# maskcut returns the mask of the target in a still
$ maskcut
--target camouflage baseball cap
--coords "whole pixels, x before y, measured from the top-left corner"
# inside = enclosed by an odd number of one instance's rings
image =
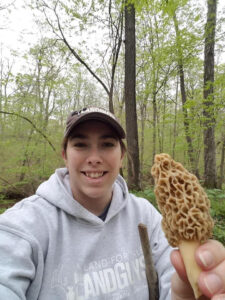
[[[117,133],[118,137],[122,139],[124,139],[126,135],[124,130],[117,119],[116,118],[112,113],[104,109],[95,107],[87,107],[89,108],[84,108],[78,111],[71,112],[67,119],[66,125],[66,129],[64,135],[64,137],[68,137],[71,132],[76,126],[82,122],[89,120],[98,120],[110,125]]]

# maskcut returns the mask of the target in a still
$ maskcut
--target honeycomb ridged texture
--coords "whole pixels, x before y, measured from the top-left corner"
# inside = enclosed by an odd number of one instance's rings
[[[200,242],[204,242],[210,238],[212,234],[213,222],[209,212],[210,208],[210,202],[204,190],[201,186],[196,176],[190,173],[179,163],[174,161],[168,154],[163,153],[155,156],[154,164],[151,170],[151,172],[155,182],[155,188],[154,190],[158,206],[162,214],[162,228],[170,245],[177,248],[180,240],[197,240]]]

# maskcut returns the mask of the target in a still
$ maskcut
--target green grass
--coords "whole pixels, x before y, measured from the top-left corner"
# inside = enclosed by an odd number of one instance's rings
[[[206,190],[206,191],[211,202],[211,216],[213,217],[215,224],[213,232],[214,238],[218,240],[224,244],[225,246],[225,191],[216,189],[212,190]]]
[[[0,214],[4,212],[7,208],[11,207],[16,201],[15,199],[5,199],[3,195],[0,194]]]
[[[210,200],[211,204],[211,212],[210,212],[215,224],[214,226],[213,233],[213,238],[219,241],[224,245],[225,245],[225,190],[213,189],[211,190],[205,190]],[[142,191],[133,191],[134,194],[140,197],[141,197],[148,199],[158,210],[157,204],[153,190],[153,188],[149,188]]]

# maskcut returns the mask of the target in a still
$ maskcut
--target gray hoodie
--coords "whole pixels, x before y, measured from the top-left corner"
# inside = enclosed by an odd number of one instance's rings
[[[147,226],[155,265],[159,279],[160,299],[170,299],[170,279],[173,272],[169,257],[171,249],[168,244],[161,229],[161,216],[153,206],[146,200],[129,194],[125,181],[120,175],[113,186],[113,198],[105,220],[103,221],[80,205],[72,196],[69,184],[67,168],[59,169],[45,182],[41,184],[37,190],[36,194],[19,202],[0,216],[0,300],[92,300],[117,300],[121,299],[138,300],[149,300],[145,270],[144,260],[138,232],[138,224],[143,223]]]

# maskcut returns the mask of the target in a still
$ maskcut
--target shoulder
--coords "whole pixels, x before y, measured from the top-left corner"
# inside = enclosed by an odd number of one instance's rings
[[[139,210],[144,213],[142,214],[149,213],[147,214],[152,213],[159,215],[161,215],[160,214],[156,208],[153,205],[150,201],[142,197],[139,197],[133,194],[134,193],[129,193],[130,202],[132,206],[133,206],[138,210]]]
[[[123,199],[124,197],[127,201],[126,200],[126,205],[128,209],[132,209],[138,213],[139,213],[142,215],[156,214],[156,215],[160,216],[159,212],[157,210],[150,202],[150,201],[142,197],[139,197],[134,194],[129,192],[127,185],[124,179],[120,176],[118,176],[116,183],[120,190],[123,195]]]
[[[28,219],[30,220],[39,218],[41,213],[46,212],[47,209],[51,209],[51,204],[47,201],[41,197],[37,195],[33,195],[33,196],[28,197],[18,202],[10,208],[5,211],[1,216],[0,214],[0,222],[5,219],[7,219],[12,218],[16,216],[17,218],[17,222],[20,220],[24,220]]]
[[[51,216],[53,211],[52,205],[42,198],[36,195],[34,195],[20,201],[0,215],[0,232],[7,232],[19,236],[23,238],[25,237],[29,240],[36,239],[40,241],[47,236],[47,231],[49,220],[49,216]]]
[[[131,193],[129,193],[127,204],[127,210],[129,214],[130,219],[139,221],[138,222],[138,223],[142,223],[146,225],[151,231],[155,228],[161,228],[161,223],[162,217],[158,210],[146,199],[141,197],[137,197],[137,196]]]

